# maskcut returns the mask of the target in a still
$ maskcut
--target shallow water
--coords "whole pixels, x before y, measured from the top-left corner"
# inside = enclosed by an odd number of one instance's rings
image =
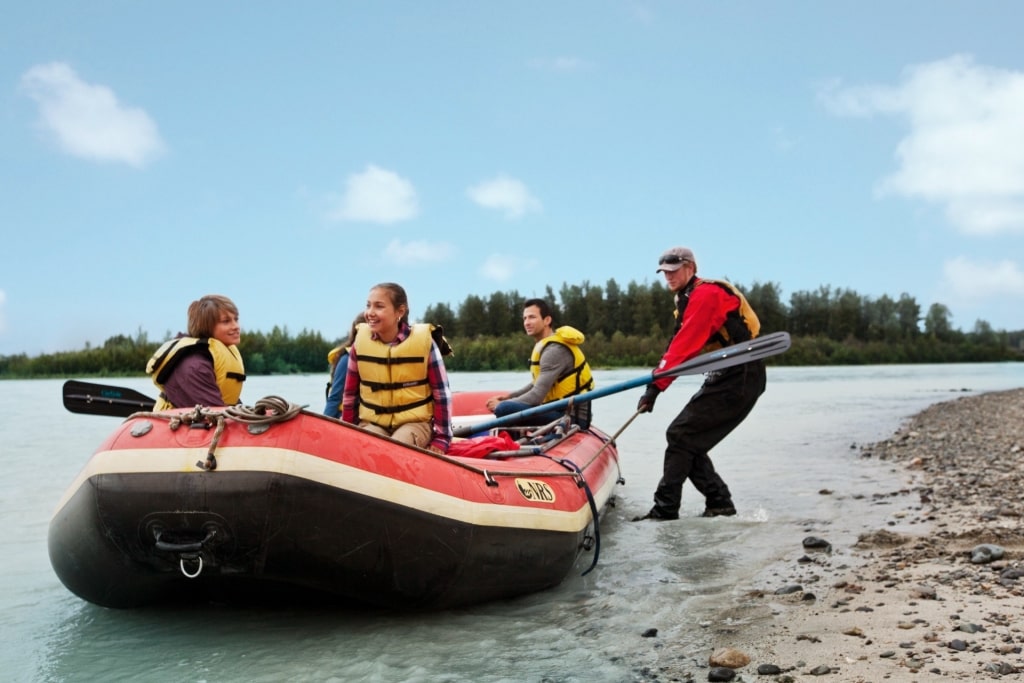
[[[670,639],[706,662],[706,621],[764,566],[784,556],[799,556],[806,529],[813,529],[837,544],[853,539],[864,528],[891,523],[890,509],[870,495],[899,489],[905,478],[888,464],[862,457],[858,446],[888,437],[905,419],[930,404],[970,394],[1024,386],[1024,364],[975,365],[770,368],[768,390],[745,423],[712,453],[717,467],[731,488],[740,513],[736,518],[700,520],[703,502],[689,485],[684,492],[683,520],[671,523],[629,523],[628,518],[647,509],[660,472],[665,427],[700,383],[700,377],[682,377],[659,399],[654,413],[637,417],[618,439],[624,483],[602,527],[600,563],[587,577],[575,573],[557,589],[515,600],[432,614],[400,614],[332,609],[244,609],[215,606],[117,611],[86,604],[65,589],[50,569],[46,546],[48,520],[64,489],[119,419],[69,414],[61,405],[61,380],[0,381],[0,434],[7,474],[0,484],[0,572],[0,670],[5,680],[20,681],[557,681],[643,681],[642,667],[657,668],[659,652],[655,642]],[[252,377],[243,394],[247,403],[272,393],[318,410],[322,407],[324,376]],[[595,400],[595,422],[611,435],[630,420],[642,388]],[[450,379],[454,390],[515,388],[524,381],[523,373],[454,374]],[[635,379],[643,370],[597,371],[599,387]],[[107,382],[154,394],[153,387],[143,378]],[[639,636],[646,628],[659,628],[658,640]],[[579,572],[590,566],[590,554],[580,559]]]

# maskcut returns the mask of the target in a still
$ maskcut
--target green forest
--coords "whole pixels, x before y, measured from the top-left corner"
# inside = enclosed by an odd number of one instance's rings
[[[968,331],[952,328],[950,309],[935,302],[925,311],[911,295],[867,297],[849,289],[824,286],[815,291],[797,291],[784,303],[778,283],[754,283],[741,289],[760,318],[763,333],[786,331],[792,335],[792,347],[784,354],[767,359],[774,366],[1024,361],[1024,331],[995,330],[981,319]],[[603,287],[585,282],[579,285],[564,284],[557,293],[548,285],[545,296],[555,310],[555,324],[574,326],[586,334],[585,352],[593,368],[655,366],[666,346],[674,324],[672,293],[660,283],[620,285],[611,279]],[[455,308],[445,303],[434,304],[412,319],[441,325],[455,352],[445,360],[448,371],[484,371],[524,369],[534,341],[523,332],[521,321],[524,296],[515,291],[495,292],[486,297],[471,295]],[[133,335],[118,334],[107,339],[101,346],[48,354],[0,356],[0,379],[121,376],[143,375],[147,360],[164,340],[151,340],[141,329]],[[270,332],[243,330],[240,348],[249,375],[327,372],[327,351],[341,343],[348,321],[339,321],[338,337],[325,339],[320,332],[304,329],[296,334],[275,326]]]

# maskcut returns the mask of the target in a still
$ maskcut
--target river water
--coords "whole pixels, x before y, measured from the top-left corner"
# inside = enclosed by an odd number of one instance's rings
[[[702,520],[703,499],[687,484],[681,521],[630,523],[629,518],[648,509],[661,469],[665,427],[699,385],[701,377],[682,377],[659,399],[654,413],[638,416],[618,438],[624,484],[602,526],[600,563],[585,578],[575,573],[556,589],[514,600],[437,613],[405,614],[309,607],[244,609],[213,605],[120,611],[88,605],[65,589],[49,566],[46,541],[49,518],[64,490],[119,418],[68,414],[61,405],[61,380],[0,381],[0,440],[6,472],[0,490],[0,675],[8,681],[483,681],[618,682],[649,680],[659,665],[659,641],[693,654],[693,662],[706,662],[709,619],[773,563],[802,554],[800,541],[810,530],[836,544],[851,543],[862,530],[897,524],[883,494],[904,487],[907,474],[862,454],[859,446],[887,438],[910,416],[933,403],[984,392],[1024,387],[1024,363],[1006,364],[769,368],[767,391],[748,419],[712,453],[718,470],[732,489],[739,516]],[[271,394],[321,410],[325,376],[251,377],[242,396],[247,404]],[[595,400],[595,424],[612,435],[630,419],[643,389],[632,389]],[[524,373],[452,373],[452,390],[507,389],[522,385]],[[596,371],[599,387],[635,380],[643,369]],[[154,395],[154,388],[143,378],[107,381]],[[647,628],[659,629],[658,639],[640,636]],[[589,553],[579,563],[580,573],[592,562]]]

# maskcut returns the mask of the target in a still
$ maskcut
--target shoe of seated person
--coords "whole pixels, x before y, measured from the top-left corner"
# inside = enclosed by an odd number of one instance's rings
[[[707,507],[705,509],[701,516],[705,518],[723,516],[735,516],[737,513],[736,509],[731,505],[725,505],[727,506]]]
[[[678,512],[670,513],[661,510],[655,506],[644,515],[632,518],[633,523],[634,522],[645,520],[663,521],[678,520],[679,516]]]

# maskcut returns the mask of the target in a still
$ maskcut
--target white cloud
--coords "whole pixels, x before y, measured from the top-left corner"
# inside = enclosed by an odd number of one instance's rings
[[[1004,260],[996,263],[981,263],[973,262],[963,257],[958,257],[944,263],[944,274],[947,285],[958,299],[968,301],[990,300],[994,298],[1005,301],[1016,298],[1024,298],[1024,273],[1018,265],[1008,260]]]
[[[536,69],[564,73],[569,73],[576,72],[588,69],[592,66],[590,62],[581,58],[568,56],[559,56],[551,58],[537,58],[530,61],[530,66]]]
[[[393,239],[385,248],[383,254],[388,261],[398,265],[413,265],[442,262],[451,260],[454,256],[455,250],[451,244],[443,243],[431,243],[424,241],[415,241],[404,243],[397,239]]]
[[[60,148],[72,155],[103,162],[120,162],[140,168],[164,152],[164,145],[156,125],[143,109],[122,105],[112,90],[105,86],[85,83],[68,64],[56,62],[33,66],[21,78],[22,89],[38,104],[41,129],[55,139]]]
[[[652,8],[645,4],[635,2],[626,6],[633,18],[640,23],[647,25],[652,25],[656,20],[656,16]]]
[[[478,271],[480,275],[486,279],[500,282],[509,280],[515,271],[517,261],[516,257],[497,254],[492,254],[486,258],[480,266]]]
[[[895,152],[899,168],[879,183],[877,193],[923,199],[944,205],[949,221],[963,233],[981,235],[1024,232],[1024,73],[977,65],[969,55],[956,55],[946,59],[909,67],[899,87],[881,86],[844,87],[834,84],[821,91],[822,100],[836,115],[869,116],[877,113],[904,117],[910,126],[909,133],[899,143]]]
[[[782,126],[777,126],[772,129],[772,138],[775,149],[781,152],[788,152],[795,148],[797,143],[795,138]]]
[[[467,189],[467,194],[472,201],[485,208],[494,209],[503,211],[506,217],[512,219],[518,219],[529,212],[538,212],[542,210],[542,204],[529,191],[527,187],[521,181],[502,175],[493,179],[485,181]]]
[[[416,191],[412,183],[393,172],[383,169],[371,164],[361,173],[351,175],[347,178],[345,191],[337,206],[330,214],[330,218],[341,221],[352,221],[389,224],[414,218],[418,213],[418,203]]]
[[[536,269],[537,263],[536,259],[524,259],[515,255],[490,254],[478,268],[479,275],[486,279],[501,282],[508,281],[519,271]]]

